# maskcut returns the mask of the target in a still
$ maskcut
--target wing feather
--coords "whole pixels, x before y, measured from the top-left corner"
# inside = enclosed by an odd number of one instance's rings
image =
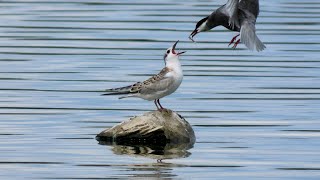
[[[143,82],[139,92],[142,94],[151,94],[155,92],[156,91],[163,91],[167,89],[174,81],[173,77],[168,75],[169,74],[171,70],[165,66],[160,73],[154,76]]]
[[[169,85],[175,82],[172,76],[168,76],[168,74],[171,70],[169,68],[165,67],[157,74],[146,80],[142,82],[138,82],[132,85],[118,88],[110,89],[105,90],[109,93],[103,94],[104,95],[111,95],[128,94],[128,96],[122,96],[125,97],[129,97],[134,96],[140,93],[141,94],[151,94],[156,92],[157,91],[162,91],[166,90]]]
[[[234,28],[234,26],[239,27],[238,11],[239,0],[228,0],[227,3],[226,2],[224,9],[225,7],[225,12],[224,12],[229,18],[229,22],[228,20],[229,25],[233,30]]]
[[[253,21],[253,19],[248,18],[242,22],[240,32],[240,36],[241,42],[242,42],[251,50],[261,51],[265,49],[266,48],[265,46],[257,36],[256,34],[255,23],[255,17]]]

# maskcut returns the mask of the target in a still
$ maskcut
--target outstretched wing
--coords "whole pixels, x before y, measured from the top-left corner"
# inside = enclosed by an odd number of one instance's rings
[[[256,19],[254,15],[252,13],[246,12],[245,15],[246,16],[245,20],[241,23],[240,36],[241,42],[242,42],[251,50],[261,51],[266,48],[265,47],[265,46],[260,40],[257,36],[256,33],[255,25]]]
[[[228,22],[230,27],[231,27],[233,30],[234,26],[239,27],[238,11],[239,0],[228,0],[224,7],[224,14],[226,14],[229,18],[229,22]]]
[[[251,13],[257,18],[259,14],[259,0],[241,0],[239,1],[239,5],[238,9],[240,9],[242,11],[247,11]]]

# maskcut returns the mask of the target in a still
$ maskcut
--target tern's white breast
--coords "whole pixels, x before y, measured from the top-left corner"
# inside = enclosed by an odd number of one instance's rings
[[[166,96],[170,94],[171,94],[176,91],[181,84],[183,79],[183,75],[182,70],[178,70],[180,71],[173,71],[171,72],[173,77],[172,77],[174,80],[172,84],[172,85],[169,86],[167,91],[164,96]]]

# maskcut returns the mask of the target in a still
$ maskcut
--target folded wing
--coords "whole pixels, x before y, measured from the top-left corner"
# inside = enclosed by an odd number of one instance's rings
[[[173,77],[169,75],[171,69],[167,68],[163,68],[161,72],[158,74],[142,82],[138,82],[132,85],[118,88],[108,89],[106,91],[107,93],[101,95],[127,95],[119,98],[131,97],[135,97],[135,96],[152,94],[156,93],[160,91],[165,91],[174,81]]]
[[[143,84],[141,87],[140,92],[142,95],[145,94],[151,94],[163,91],[166,91],[168,87],[169,87],[174,83],[174,79],[173,76],[170,75],[171,71],[169,68],[166,67],[162,69],[162,71],[158,74],[141,83]]]

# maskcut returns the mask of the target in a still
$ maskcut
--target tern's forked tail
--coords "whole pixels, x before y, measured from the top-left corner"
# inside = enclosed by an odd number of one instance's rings
[[[125,96],[120,96],[119,99],[121,99],[129,97],[133,97],[136,95],[134,94],[130,94],[126,92],[112,92],[108,93],[102,94],[103,96],[114,95],[123,95]]]
[[[126,95],[124,96],[119,97],[119,99],[130,97],[135,97],[139,91],[138,92],[137,86],[141,83],[140,82],[136,83],[132,85],[127,86],[118,88],[107,89],[105,90],[107,93],[101,95]]]
[[[105,90],[107,93],[101,95],[118,95],[125,94],[129,94],[131,91],[132,86],[130,86],[132,85],[118,88],[107,89]]]

